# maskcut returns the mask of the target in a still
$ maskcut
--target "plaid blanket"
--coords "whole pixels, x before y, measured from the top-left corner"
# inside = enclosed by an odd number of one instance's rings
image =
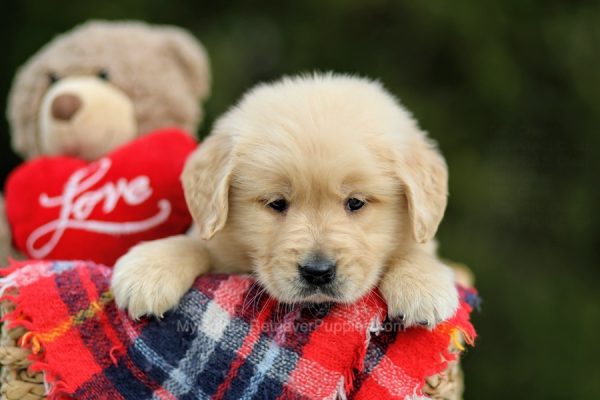
[[[420,328],[404,330],[386,320],[385,306],[376,291],[352,305],[282,305],[265,295],[251,278],[243,276],[210,275],[199,278],[177,308],[160,320],[146,319],[135,323],[116,308],[109,289],[111,268],[87,262],[63,262],[31,261],[14,265],[0,282],[1,299],[13,301],[17,309],[5,317],[7,324],[25,327],[28,332],[22,337],[20,345],[31,349],[34,362],[30,368],[43,371],[49,388],[49,398],[106,399],[293,399],[403,399],[420,395],[426,377],[441,372],[456,355],[447,350],[460,333],[471,345],[476,335],[468,317],[477,298],[475,291],[461,288],[461,305],[455,317],[431,331]]]

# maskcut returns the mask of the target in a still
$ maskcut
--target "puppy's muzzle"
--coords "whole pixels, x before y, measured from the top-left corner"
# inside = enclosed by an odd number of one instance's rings
[[[313,286],[323,286],[329,284],[334,281],[336,274],[336,265],[334,261],[320,254],[316,254],[307,259],[307,260],[299,265],[299,272],[304,281]]]

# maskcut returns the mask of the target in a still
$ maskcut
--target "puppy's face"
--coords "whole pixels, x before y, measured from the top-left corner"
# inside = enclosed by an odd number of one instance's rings
[[[375,285],[383,269],[385,260],[396,244],[402,226],[406,224],[402,217],[399,182],[391,176],[383,161],[378,159],[359,138],[349,139],[332,135],[328,138],[290,135],[257,141],[251,140],[244,143],[234,168],[229,197],[229,219],[227,223],[248,250],[259,279],[272,295],[285,302],[308,301],[354,301]]]
[[[260,281],[271,295],[284,302],[355,301],[376,285],[391,254],[403,246],[430,239],[444,210],[429,199],[417,204],[418,199],[436,197],[437,186],[441,187],[438,201],[445,203],[445,167],[442,160],[427,144],[410,119],[380,87],[366,81],[328,77],[331,80],[301,80],[284,85],[265,87],[249,94],[240,105],[220,120],[213,134],[189,161],[183,176],[188,202],[203,235],[207,240],[221,229],[232,245],[227,251],[243,251],[252,260],[254,269]],[[413,170],[419,167],[427,174],[424,185],[413,182],[420,177]]]

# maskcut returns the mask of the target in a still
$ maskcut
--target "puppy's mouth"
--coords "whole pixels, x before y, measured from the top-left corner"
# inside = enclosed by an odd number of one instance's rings
[[[327,302],[338,302],[343,300],[340,292],[339,286],[334,282],[324,285],[317,286],[303,283],[297,284],[297,297],[303,302],[312,302],[316,303]]]
[[[341,277],[337,277],[329,282],[325,283],[315,284],[308,282],[300,276],[288,280],[284,287],[280,288],[285,295],[286,301],[294,303],[344,303],[348,302],[345,287],[345,280]]]

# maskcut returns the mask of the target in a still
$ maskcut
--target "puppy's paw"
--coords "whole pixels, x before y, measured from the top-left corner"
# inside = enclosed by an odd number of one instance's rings
[[[182,265],[182,259],[172,258],[160,250],[166,245],[158,241],[145,243],[134,247],[117,261],[111,283],[111,287],[118,308],[127,309],[131,318],[137,319],[145,315],[149,316],[162,317],[165,312],[175,307],[192,285],[197,274],[193,266]]]
[[[452,317],[455,313],[459,304],[459,299],[454,280],[453,272],[443,264],[439,264],[439,267],[422,269],[409,265],[398,265],[389,270],[383,277],[379,286],[381,292],[388,305],[388,314],[390,318],[398,320],[406,327],[418,325],[432,329],[439,323]]]

